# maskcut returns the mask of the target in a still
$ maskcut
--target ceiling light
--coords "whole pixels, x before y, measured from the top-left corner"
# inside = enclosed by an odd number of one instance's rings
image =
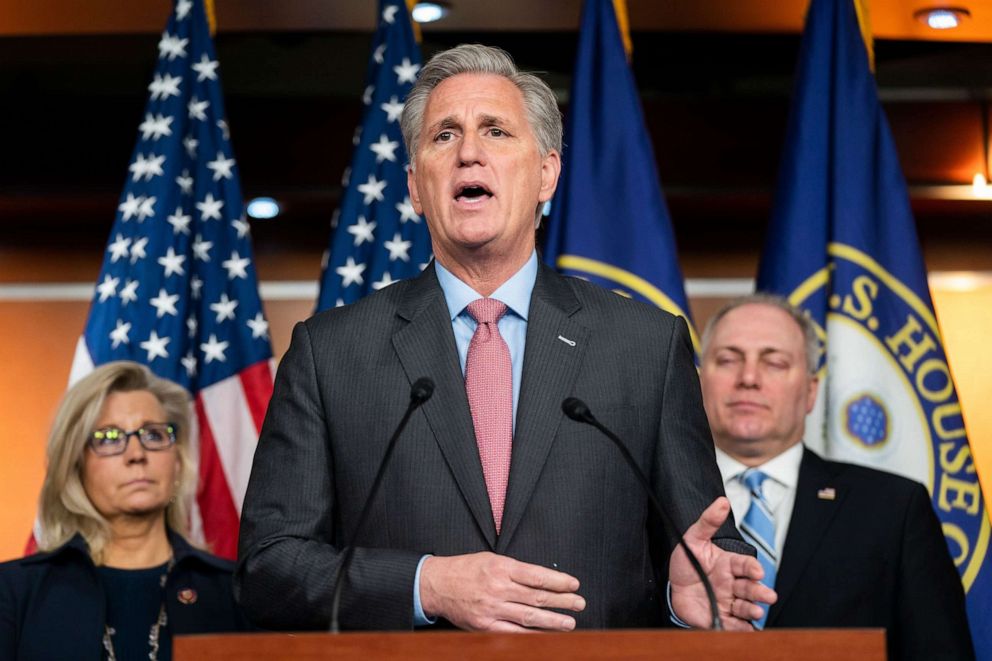
[[[954,7],[943,7],[939,8],[930,8],[917,10],[914,14],[916,18],[933,29],[940,30],[953,29],[958,27],[963,20],[970,17],[970,12],[966,9]]]
[[[411,13],[412,19],[418,23],[428,23],[440,20],[446,16],[450,11],[448,7],[443,4],[434,2],[417,2]]]
[[[279,214],[281,210],[280,206],[276,200],[270,197],[258,197],[249,201],[246,208],[247,215],[256,219],[270,219],[275,217]]]

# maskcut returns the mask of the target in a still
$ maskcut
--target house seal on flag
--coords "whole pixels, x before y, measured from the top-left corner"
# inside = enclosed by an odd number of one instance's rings
[[[876,464],[882,461],[889,469],[925,484],[934,496],[934,505],[942,512],[943,530],[967,590],[976,577],[989,542],[990,528],[983,504],[977,472],[970,453],[961,408],[941,345],[937,322],[929,307],[914,291],[862,251],[848,245],[832,242],[827,248],[832,262],[812,275],[789,296],[791,304],[810,308],[818,297],[827,304],[827,329],[817,326],[821,338],[845,347],[845,351],[829,352],[819,374],[826,387],[811,421],[824,425],[832,456],[845,461]]]

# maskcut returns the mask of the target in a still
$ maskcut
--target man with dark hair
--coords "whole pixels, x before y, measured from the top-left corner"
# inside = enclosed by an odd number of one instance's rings
[[[779,600],[757,624],[772,627],[886,627],[890,659],[966,659],[974,657],[966,616],[963,590],[926,489],[916,482],[881,471],[822,459],[803,445],[805,418],[816,402],[818,346],[810,320],[780,297],[761,294],[733,301],[717,313],[704,331],[701,379],[705,407],[717,448],[717,459],[742,535],[758,549],[758,557],[765,568],[765,581],[777,591]]]
[[[774,593],[756,581],[763,572],[732,524],[716,468],[684,320],[578,280],[564,278],[538,263],[534,238],[541,208],[555,192],[561,164],[561,119],[552,90],[537,77],[519,72],[506,52],[481,46],[463,46],[438,54],[425,66],[407,101],[401,122],[411,158],[408,183],[413,208],[427,218],[435,259],[420,277],[393,285],[352,305],[324,313],[298,325],[282,364],[257,450],[244,506],[237,581],[239,598],[254,621],[266,628],[326,628],[342,548],[353,543],[357,548],[343,591],[341,623],[344,628],[408,628],[442,619],[462,629],[501,631],[658,626],[672,614],[691,625],[708,626],[711,619],[703,587],[673,539],[683,533],[712,580],[726,628],[746,629]],[[678,530],[665,530],[649,512],[647,498],[614,447],[595,430],[564,417],[561,402],[572,395],[586,400],[601,420],[622,434],[660,499],[667,504]],[[405,407],[412,382],[426,375],[437,384],[432,398],[413,416],[396,448],[364,538],[354,539],[355,526],[395,421]]]

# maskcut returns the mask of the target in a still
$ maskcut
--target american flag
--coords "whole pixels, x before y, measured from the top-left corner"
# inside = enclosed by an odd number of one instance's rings
[[[194,447],[198,452],[200,480],[192,524],[194,535],[207,542],[216,554],[235,558],[240,511],[259,430],[272,390],[272,350],[259,295],[248,224],[245,220],[237,167],[226,122],[218,66],[202,0],[178,0],[158,45],[159,56],[139,133],[83,334],[78,343],[69,382],[74,382],[100,364],[125,358],[147,364],[156,374],[184,385],[194,395]]]
[[[407,156],[401,134],[399,121],[405,99],[419,72],[421,59],[407,7],[402,0],[380,0],[378,24],[367,72],[362,123],[353,140],[356,148],[343,182],[345,189],[341,205],[334,215],[331,243],[326,254],[317,309],[321,310],[350,303],[393,282],[419,274],[431,258],[430,238],[424,221],[414,210],[407,191],[406,172]]]

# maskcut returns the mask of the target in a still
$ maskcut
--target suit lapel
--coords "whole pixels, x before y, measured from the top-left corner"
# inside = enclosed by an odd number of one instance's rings
[[[798,477],[796,498],[788,529],[776,582],[775,589],[778,594],[778,602],[770,609],[767,626],[773,625],[817,549],[823,536],[846,496],[846,490],[839,485],[835,471],[831,470],[830,465],[812,451],[805,448]]]
[[[502,527],[497,544],[497,552],[505,552],[525,512],[552,446],[562,417],[561,402],[571,394],[588,341],[589,330],[570,318],[581,306],[565,279],[541,264],[531,301],[526,337],[526,342],[508,487]]]
[[[492,549],[496,545],[496,534],[491,507],[484,479],[448,309],[432,264],[411,285],[396,313],[409,323],[393,335],[392,343],[410,383],[422,376],[428,376],[436,382],[433,397],[422,408],[447,463],[479,527]]]

